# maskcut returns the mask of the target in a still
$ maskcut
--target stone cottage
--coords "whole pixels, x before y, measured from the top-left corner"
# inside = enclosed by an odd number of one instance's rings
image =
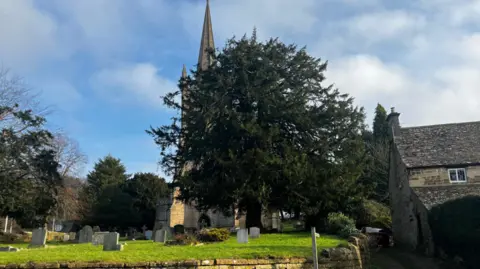
[[[390,154],[389,189],[392,212],[392,225],[395,241],[412,249],[424,251],[428,255],[432,255],[434,251],[434,246],[428,219],[428,211],[434,206],[455,199],[470,195],[480,195],[480,122],[470,122],[434,125],[403,128],[400,127],[399,118],[400,114],[392,109],[387,119],[388,120],[392,135]]]
[[[177,188],[170,197],[165,198],[158,202],[156,213],[156,219],[154,229],[159,229],[163,227],[169,227],[182,226],[186,229],[199,229],[205,227],[226,227],[230,228],[237,227],[245,227],[245,216],[240,214],[236,211],[233,216],[226,216],[220,212],[210,210],[203,212],[198,211],[193,204],[186,204],[177,198],[181,190]],[[209,1],[207,0],[201,37],[198,64],[198,69],[207,69],[211,64],[212,60],[207,51],[215,48]],[[278,210],[274,209],[263,210],[262,223],[266,229],[273,230],[280,230],[280,214]],[[182,90],[182,98],[188,97],[188,88],[184,87]],[[183,65],[182,77],[187,77],[187,71]],[[187,165],[184,170],[189,170]]]

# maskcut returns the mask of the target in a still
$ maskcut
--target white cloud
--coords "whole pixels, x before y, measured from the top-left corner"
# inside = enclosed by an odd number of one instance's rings
[[[35,68],[35,64],[40,60],[50,57],[54,57],[61,53],[57,48],[57,36],[58,26],[54,20],[46,14],[41,12],[36,8],[31,0],[4,0],[0,2],[0,58],[3,64],[12,68]]]
[[[374,12],[369,12],[350,19],[347,23],[347,27],[351,33],[358,35],[363,38],[366,38],[372,41],[376,41],[393,38],[397,38],[401,35],[420,30],[425,26],[425,19],[423,16],[403,10],[395,10],[391,11],[385,10]]]
[[[160,97],[170,92],[177,90],[176,83],[159,75],[158,70],[155,66],[149,63],[140,63],[136,64],[126,64],[116,67],[108,69],[103,69],[93,76],[92,81],[92,86],[100,92],[116,99],[116,101],[127,102],[147,103],[154,106],[161,106],[163,102]]]
[[[322,1],[312,0],[299,0],[295,1],[287,0],[245,0],[241,1],[233,0],[216,0],[211,2],[212,19],[215,37],[217,42],[217,46],[222,46],[225,40],[235,35],[239,38],[245,34],[250,35],[254,26],[258,29],[257,35],[262,40],[266,39],[272,36],[288,37],[308,34],[315,30],[314,26],[321,14],[321,9],[318,8]],[[205,6],[204,1],[198,1],[195,3],[188,3],[183,6],[181,14],[185,24],[185,29],[190,33],[193,38],[198,39],[200,36]]]

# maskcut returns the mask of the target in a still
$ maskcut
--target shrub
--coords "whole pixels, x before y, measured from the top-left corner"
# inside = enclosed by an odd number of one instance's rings
[[[196,237],[192,235],[186,234],[178,234],[174,236],[174,239],[166,242],[166,245],[196,245],[199,243]]]
[[[372,227],[386,229],[384,228],[391,229],[391,224],[392,222],[391,217],[391,213],[390,208],[383,204],[373,200],[364,200],[360,206],[357,212],[357,224],[359,227],[363,227],[367,226]]]
[[[430,210],[429,220],[433,238],[437,250],[442,248],[448,258],[452,259],[456,256],[460,256],[464,261],[465,268],[477,268],[480,263],[480,257],[478,253],[477,247],[480,240],[480,197],[471,196],[449,201],[434,207]]]
[[[342,213],[329,213],[327,219],[327,231],[332,234],[338,235],[343,237],[347,237],[353,233],[354,233],[358,232],[355,226],[355,221]]]
[[[17,239],[18,237],[14,234],[0,232],[0,242],[3,243],[13,243],[18,240]]]
[[[220,228],[212,228],[208,229],[202,229],[198,234],[198,239],[202,242],[219,242],[226,241],[229,237],[230,236],[230,232],[226,229]]]

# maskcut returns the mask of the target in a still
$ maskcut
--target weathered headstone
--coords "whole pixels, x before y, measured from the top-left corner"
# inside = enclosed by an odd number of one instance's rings
[[[92,237],[92,244],[95,245],[103,245],[104,243],[104,239],[107,234],[109,234],[109,232],[95,232]]]
[[[66,242],[70,240],[70,235],[67,233],[66,232],[63,236],[63,242]]]
[[[79,233],[79,243],[88,243],[92,242],[93,236],[93,230],[91,226],[87,225],[81,229]]]
[[[94,233],[99,232],[101,232],[101,230],[99,226],[94,226],[92,229]]]
[[[248,243],[248,229],[239,229],[237,232],[237,242],[240,243]]]
[[[43,247],[46,245],[47,235],[47,230],[44,228],[39,228],[32,231],[32,238],[29,247]]]
[[[169,234],[169,230],[166,228],[165,228],[155,231],[154,238],[154,242],[163,243],[165,243],[167,241]]]
[[[16,252],[20,250],[19,248],[16,248],[9,246],[5,247],[0,247],[0,252]]]
[[[260,236],[260,229],[257,227],[252,227],[249,229],[250,237],[253,238],[259,238]]]
[[[116,232],[110,232],[104,236],[103,249],[105,251],[119,251],[123,250],[123,245],[119,244],[118,239],[119,241],[119,234]]]
[[[75,232],[71,232],[67,234],[69,234],[69,240],[73,241],[74,240],[76,239],[76,233]]]
[[[152,230],[148,230],[144,232],[144,234],[147,240],[152,240],[153,232]]]

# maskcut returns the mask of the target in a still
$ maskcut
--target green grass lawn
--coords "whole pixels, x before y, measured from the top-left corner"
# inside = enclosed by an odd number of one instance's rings
[[[104,252],[101,246],[94,246],[90,244],[47,244],[48,248],[38,249],[23,249],[18,252],[0,252],[0,264],[35,262],[64,262],[68,261],[87,262],[109,261],[114,262],[144,262],[185,260],[194,259],[238,258],[297,257],[311,257],[311,238],[309,233],[290,233],[288,234],[263,234],[259,239],[250,239],[248,244],[238,244],[234,236],[225,242],[195,246],[168,246],[150,241],[128,241],[122,252]],[[332,236],[323,235],[317,239],[317,245],[319,249],[334,247],[345,241]],[[9,244],[14,247],[26,248],[28,244]],[[1,247],[8,244],[0,244]]]

